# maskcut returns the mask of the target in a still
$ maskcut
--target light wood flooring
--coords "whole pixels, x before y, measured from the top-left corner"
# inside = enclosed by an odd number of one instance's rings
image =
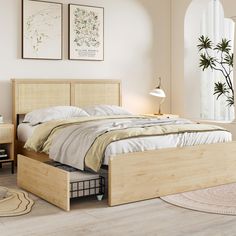
[[[134,236],[145,235],[169,236],[236,236],[236,216],[225,216],[212,214],[202,213],[181,208],[170,205],[158,199],[149,200],[116,207],[108,207],[105,200],[99,202],[94,198],[73,201],[71,212],[65,212],[54,206],[32,195],[30,195],[35,202],[32,212],[24,216],[12,217],[0,217],[0,236],[33,236],[40,235],[44,236],[49,235],[62,236],[81,236],[85,235],[94,236]],[[16,188],[16,175],[10,175],[10,167],[7,166],[0,170],[0,185],[10,187]]]

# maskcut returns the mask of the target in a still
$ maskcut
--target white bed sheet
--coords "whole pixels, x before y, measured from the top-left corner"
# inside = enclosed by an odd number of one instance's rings
[[[162,136],[155,136],[138,138],[134,138],[117,141],[112,143],[107,146],[103,163],[104,165],[108,165],[110,157],[115,155],[128,153],[131,152],[137,152],[151,150],[155,150],[163,148],[190,146],[196,145],[207,144],[232,141],[232,134],[228,132],[224,131],[212,131],[210,132],[199,132],[191,133],[173,134]]]
[[[31,124],[26,123],[22,123],[18,125],[17,130],[17,136],[18,140],[22,142],[26,142],[28,138],[30,138],[32,135],[37,126],[38,125],[34,126],[29,125]]]

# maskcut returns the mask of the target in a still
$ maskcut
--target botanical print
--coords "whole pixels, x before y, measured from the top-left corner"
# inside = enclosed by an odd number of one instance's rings
[[[44,2],[36,1],[24,0],[23,21],[24,30],[23,35],[23,58],[34,58],[41,59],[39,58],[48,59],[61,59],[61,33],[62,29],[61,22],[62,18],[61,11],[61,4]]]
[[[84,6],[70,5],[70,59],[93,60],[103,60],[103,8]]]
[[[101,23],[100,21],[97,13],[93,11],[76,8],[73,13],[74,15],[74,25],[75,25],[74,29],[75,37],[74,41],[77,46],[80,47],[84,45],[88,46],[89,47],[99,47],[100,44],[99,39],[99,30]]]

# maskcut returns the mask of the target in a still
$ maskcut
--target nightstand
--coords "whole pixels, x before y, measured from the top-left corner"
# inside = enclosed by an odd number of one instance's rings
[[[9,124],[3,123],[4,124],[0,124],[0,150],[6,150],[0,152],[0,166],[2,169],[3,164],[7,163],[11,163],[11,167],[12,175],[14,172],[14,126],[13,124]]]
[[[161,115],[155,114],[145,114],[145,116],[150,116],[155,117],[161,119],[175,118],[179,118],[179,115],[171,114],[165,114]]]

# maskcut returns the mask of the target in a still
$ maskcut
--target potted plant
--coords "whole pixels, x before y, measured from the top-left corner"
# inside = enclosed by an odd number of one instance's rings
[[[210,39],[206,36],[203,35],[199,37],[199,43],[197,46],[199,50],[200,56],[200,62],[199,67],[203,70],[210,69],[218,71],[222,74],[224,78],[224,82],[220,81],[215,83],[214,91],[214,95],[216,95],[218,100],[221,96],[225,96],[226,98],[227,105],[231,106],[234,105],[234,87],[232,82],[232,78],[231,78],[233,70],[233,58],[234,56],[232,52],[232,48],[230,44],[230,40],[222,39],[218,44],[214,45]]]

